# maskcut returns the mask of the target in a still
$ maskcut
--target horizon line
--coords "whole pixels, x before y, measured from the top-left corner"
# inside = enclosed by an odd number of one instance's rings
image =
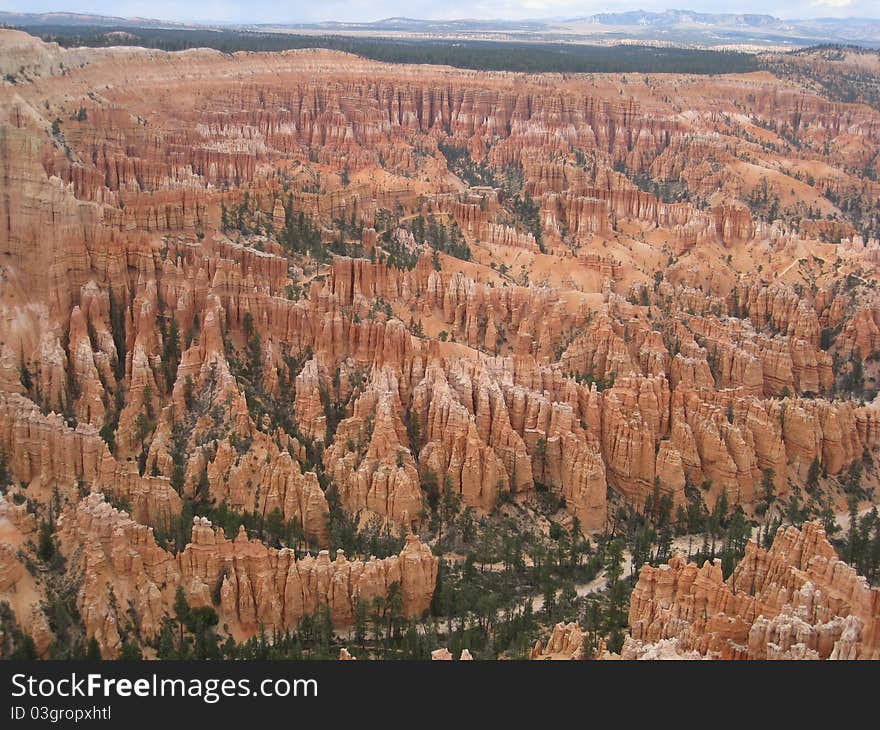
[[[395,21],[447,23],[445,24],[472,22],[490,23],[565,22],[585,20],[604,15],[622,15],[630,13],[641,13],[659,15],[672,12],[691,13],[713,16],[745,17],[749,16],[769,18],[784,22],[813,21],[880,21],[880,16],[841,16],[823,15],[788,17],[778,16],[771,13],[699,10],[688,8],[668,8],[664,10],[644,10],[639,7],[620,10],[600,10],[580,15],[531,16],[520,18],[506,18],[461,17],[453,18],[397,16],[387,16],[371,20],[328,19],[324,20],[265,20],[243,21],[202,18],[178,19],[156,17],[107,15],[99,12],[60,10],[35,11],[29,10],[0,10],[0,16],[13,15],[38,17],[55,16],[69,16],[120,21],[223,26],[259,26],[264,25],[287,26],[319,26],[327,24],[338,24],[366,26]]]

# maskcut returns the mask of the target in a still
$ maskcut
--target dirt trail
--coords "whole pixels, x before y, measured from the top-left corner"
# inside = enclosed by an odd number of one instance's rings
[[[579,598],[602,591],[607,587],[607,575],[604,569],[593,580],[583,583],[575,584],[576,593]],[[700,541],[697,536],[681,536],[672,539],[672,550],[681,552],[685,557],[700,545]],[[622,576],[627,577],[632,574],[632,554],[626,549],[623,554],[624,559]],[[533,611],[543,610],[544,596],[540,594],[533,597],[532,604]]]
[[[604,590],[607,584],[607,575],[604,569],[592,580],[584,583],[575,584],[575,589],[576,593],[579,598],[597,592]],[[629,551],[624,551],[623,557],[624,557],[622,577],[628,577],[631,573],[632,557]],[[532,607],[533,611],[537,612],[543,609],[544,601],[544,597],[542,593],[533,597],[532,602]]]

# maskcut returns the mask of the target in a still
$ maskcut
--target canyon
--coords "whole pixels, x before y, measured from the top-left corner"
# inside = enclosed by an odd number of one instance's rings
[[[526,514],[541,534],[615,534],[621,510],[684,516],[691,505],[764,523],[794,499],[844,514],[852,491],[863,513],[873,505],[880,431],[880,293],[880,113],[864,104],[836,102],[766,71],[710,76],[655,74],[523,74],[384,64],[326,50],[226,54],[204,48],[174,53],[136,48],[64,49],[16,31],[0,30],[0,432],[4,494],[0,503],[0,594],[43,657],[54,635],[45,606],[51,592],[28,568],[38,544],[64,563],[84,635],[107,658],[117,658],[135,634],[148,654],[181,593],[190,609],[213,609],[223,636],[242,643],[262,633],[289,633],[324,610],[337,631],[354,631],[360,603],[416,621],[435,611],[445,563],[463,557],[443,550],[443,532],[463,512],[487,523],[500,514]],[[818,521],[782,525],[767,548],[751,540],[729,577],[714,562],[690,563],[681,555],[641,568],[630,599],[626,641],[616,653],[595,637],[597,657],[880,659],[880,594],[839,557]],[[530,658],[585,658],[589,632],[561,621]],[[355,554],[339,546],[359,530],[374,540]],[[472,658],[459,648],[433,658]]]

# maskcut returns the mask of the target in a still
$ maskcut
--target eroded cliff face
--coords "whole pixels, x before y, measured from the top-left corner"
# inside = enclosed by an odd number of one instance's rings
[[[126,607],[133,606],[143,637],[150,638],[159,630],[162,617],[170,611],[179,586],[191,607],[214,606],[222,623],[227,623],[231,634],[240,640],[256,634],[262,625],[268,632],[296,629],[304,616],[314,616],[321,607],[327,607],[334,626],[341,628],[351,626],[357,601],[369,605],[374,598],[386,596],[392,584],[397,584],[404,617],[418,617],[428,608],[436,581],[438,561],[416,536],[409,535],[401,554],[381,560],[348,561],[340,550],[332,561],[326,549],[297,561],[293,550],[267,548],[262,542],[248,539],[243,529],[230,541],[205,518],[194,518],[191,541],[176,555],[157,546],[152,530],[105,502],[102,494],[89,495],[59,518],[60,547],[70,562],[69,571],[83,575],[77,600],[87,636],[96,638],[104,656],[115,657],[121,648],[121,632],[130,618]]]
[[[92,425],[81,424],[72,430],[58,414],[43,415],[34,403],[16,394],[0,396],[1,423],[0,446],[8,457],[7,468],[12,479],[23,485],[37,497],[50,498],[56,488],[68,498],[76,500],[82,491],[96,490],[105,491],[130,505],[134,517],[144,523],[167,527],[181,511],[181,498],[171,487],[166,477],[139,476],[136,463],[116,461]]]
[[[589,651],[586,646],[589,635],[581,630],[576,622],[567,623],[562,622],[555,624],[545,646],[538,640],[529,654],[529,660],[579,660],[592,657],[588,657]]]
[[[631,597],[629,616],[632,638],[628,652],[634,657],[650,651],[645,645],[675,639],[678,653],[696,652],[701,656],[724,659],[876,659],[880,654],[880,592],[839,559],[819,523],[809,522],[801,530],[791,527],[778,532],[769,551],[750,541],[744,557],[727,580],[723,580],[720,565],[707,562],[701,567],[678,556],[658,568],[643,566]]]
[[[880,441],[876,357],[880,349],[876,183],[855,173],[878,143],[878,113],[859,105],[829,104],[803,90],[783,89],[766,75],[631,82],[609,75],[564,78],[388,66],[324,51],[227,55],[201,50],[177,55],[136,49],[63,50],[4,30],[0,68],[17,77],[0,89],[0,442],[10,476],[46,520],[53,499],[69,509],[62,538],[67,554],[95,563],[81,602],[88,630],[109,653],[119,651],[118,617],[105,626],[107,581],[141,607],[147,632],[154,631],[177,584],[196,602],[210,599],[244,636],[259,622],[286,628],[324,602],[343,624],[357,595],[381,595],[411,563],[318,558],[297,561],[242,534],[230,542],[199,520],[186,547],[168,536],[173,525],[219,512],[286,525],[313,553],[337,544],[340,519],[437,538],[438,504],[455,503],[485,517],[505,501],[534,506],[552,494],[551,520],[593,533],[605,529],[610,503],[714,506],[722,498],[752,515],[770,491],[785,499],[818,473],[830,501],[853,463],[864,463],[866,485],[877,483],[872,460]],[[407,604],[422,611],[434,586],[429,555],[409,542],[403,553],[424,563]],[[101,492],[129,514],[122,519],[89,494]],[[298,589],[320,574],[340,588]],[[96,513],[119,525],[98,540]]]
[[[4,496],[0,495],[0,577],[0,600],[9,610],[9,615],[23,633],[32,639],[36,657],[43,658],[48,657],[50,647],[55,639],[42,603],[44,596],[41,587],[29,571],[19,551],[21,546],[36,533],[36,521],[33,514],[28,511],[26,503],[16,504],[14,499],[7,500]],[[4,632],[9,631],[10,626],[4,626]]]

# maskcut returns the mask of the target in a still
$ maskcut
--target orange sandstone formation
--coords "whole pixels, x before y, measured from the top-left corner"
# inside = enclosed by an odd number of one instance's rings
[[[62,549],[84,577],[77,601],[89,637],[95,636],[105,656],[116,656],[121,646],[119,631],[126,618],[117,607],[132,604],[137,614],[141,633],[148,637],[155,634],[164,613],[170,609],[176,589],[181,586],[191,606],[214,605],[235,636],[252,636],[262,624],[267,631],[295,629],[301,618],[326,606],[336,627],[351,625],[355,603],[386,595],[391,585],[398,584],[405,617],[418,616],[427,609],[434,589],[438,560],[411,534],[401,554],[383,560],[347,561],[340,550],[333,561],[326,550],[298,560],[291,549],[274,550],[248,538],[242,530],[234,540],[228,540],[204,518],[193,519],[192,541],[176,555],[157,546],[151,530],[106,503],[101,494],[91,494],[61,516],[59,533]]]
[[[701,567],[676,556],[660,568],[643,567],[631,598],[629,620],[633,639],[644,644],[677,638],[677,650],[722,659],[877,659],[880,654],[880,590],[868,586],[866,580],[839,559],[818,523],[809,522],[800,531],[792,527],[779,531],[769,551],[750,541],[744,557],[726,581],[722,577],[720,565],[707,562]],[[637,654],[646,651],[635,644],[631,650]]]

